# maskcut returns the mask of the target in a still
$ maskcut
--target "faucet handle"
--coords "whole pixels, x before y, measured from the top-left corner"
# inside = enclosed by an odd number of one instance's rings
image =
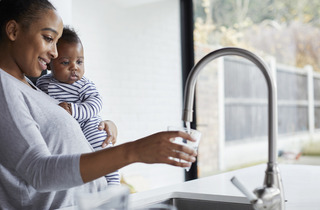
[[[281,209],[281,194],[279,189],[277,188],[263,186],[265,187],[257,188],[254,192],[254,194],[246,189],[242,183],[235,177],[232,177],[231,181],[248,199],[253,206],[254,210],[262,210],[260,209],[267,210],[276,210]]]
[[[247,189],[235,176],[233,177],[232,177],[230,181],[247,197],[250,202],[250,203],[254,203],[258,200],[257,196],[252,193],[251,191],[247,190]]]

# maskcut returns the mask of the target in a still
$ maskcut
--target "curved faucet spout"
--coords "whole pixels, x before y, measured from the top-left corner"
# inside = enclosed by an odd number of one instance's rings
[[[193,105],[196,80],[198,75],[201,71],[208,63],[217,58],[224,56],[239,56],[247,59],[251,61],[260,69],[264,76],[266,80],[268,89],[268,125],[269,153],[268,155],[269,159],[269,163],[271,164],[276,162],[276,148],[277,126],[277,121],[276,123],[277,115],[277,98],[276,85],[273,80],[270,74],[266,65],[261,58],[254,54],[244,49],[238,48],[228,47],[230,48],[223,48],[212,52],[207,55],[200,60],[193,68],[188,76],[186,83],[185,89],[184,102],[184,110],[182,120],[186,122],[192,122],[192,109]]]
[[[263,74],[267,84],[268,92],[268,161],[265,180],[265,186],[270,187],[276,186],[282,193],[282,185],[276,162],[277,154],[276,144],[277,132],[277,94],[276,85],[274,81],[271,76],[267,66],[261,58],[251,52],[244,49],[231,47],[227,47],[212,52],[207,55],[200,60],[193,68],[189,74],[186,83],[185,87],[184,104],[184,108],[182,120],[186,122],[192,122],[192,112],[194,97],[195,86],[197,77],[200,72],[208,63],[217,58],[224,56],[239,56],[245,58],[249,60],[257,66]]]

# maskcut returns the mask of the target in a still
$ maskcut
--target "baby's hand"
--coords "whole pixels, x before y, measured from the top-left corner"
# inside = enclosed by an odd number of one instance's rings
[[[60,106],[66,110],[71,116],[72,114],[71,104],[70,104],[66,102],[62,102],[58,105]]]

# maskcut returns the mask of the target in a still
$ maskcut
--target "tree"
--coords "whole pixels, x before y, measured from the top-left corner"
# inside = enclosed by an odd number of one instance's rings
[[[320,71],[320,66],[319,62],[320,58],[319,44],[318,44],[320,25],[320,0],[310,0],[306,1],[300,0],[266,0],[262,1],[258,0],[194,0],[195,19],[195,42],[200,43],[214,45],[218,44],[226,46],[236,46],[258,51],[262,50],[267,54],[275,56],[279,62],[302,67],[307,64],[312,65],[315,70]]]

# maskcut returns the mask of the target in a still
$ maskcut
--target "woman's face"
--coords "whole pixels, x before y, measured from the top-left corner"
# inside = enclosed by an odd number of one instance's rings
[[[59,15],[53,10],[48,10],[43,12],[41,17],[38,20],[31,23],[29,27],[25,29],[19,23],[17,34],[15,40],[13,40],[12,45],[13,46],[12,55],[14,58],[14,62],[16,65],[16,71],[20,71],[21,74],[33,77],[36,77],[40,76],[42,71],[46,69],[51,60],[57,57],[57,53],[56,44],[62,33],[63,28],[63,24],[61,19]]]
[[[84,73],[84,56],[82,44],[80,42],[76,43],[67,43],[66,41],[60,40],[58,44],[58,57],[55,59],[53,59],[50,65],[52,71],[54,76],[54,78],[63,83],[71,84],[79,80],[83,77]]]

